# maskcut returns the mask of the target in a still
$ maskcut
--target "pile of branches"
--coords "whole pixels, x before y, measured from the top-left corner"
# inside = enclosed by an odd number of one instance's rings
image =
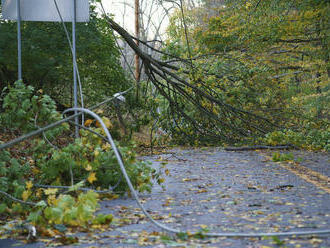
[[[146,74],[161,95],[166,98],[169,103],[170,109],[169,113],[176,129],[184,135],[191,136],[192,132],[187,133],[187,122],[194,131],[194,135],[213,141],[237,142],[245,137],[252,137],[261,136],[275,129],[275,124],[267,118],[231,105],[221,100],[220,94],[205,83],[201,77],[196,76],[197,74],[191,59],[183,59],[151,47],[147,43],[137,39],[131,35],[104,12],[104,16],[112,29],[117,32],[140,58],[145,69]],[[173,58],[168,61],[162,61],[147,54],[136,44],[136,39],[141,44],[150,48],[162,55]],[[190,110],[194,107],[194,114],[192,115]]]

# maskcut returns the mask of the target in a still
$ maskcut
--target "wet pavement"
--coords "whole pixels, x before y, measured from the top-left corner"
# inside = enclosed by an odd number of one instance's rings
[[[153,162],[153,167],[158,168],[164,166],[170,174],[166,175],[165,189],[157,185],[150,194],[144,193],[141,198],[144,205],[152,216],[160,222],[170,227],[190,232],[199,231],[208,232],[269,232],[304,231],[330,228],[330,194],[323,189],[308,181],[277,163],[271,161],[257,151],[237,152],[224,151],[219,148],[207,148],[205,149],[174,149],[165,154],[150,156],[143,158]],[[125,196],[114,200],[101,201],[100,213],[112,213],[116,219],[108,229],[92,233],[79,233],[79,244],[60,247],[265,247],[330,247],[330,235],[311,235],[296,237],[264,238],[190,238],[186,240],[182,240],[173,235],[167,233],[151,224],[144,216],[133,199]],[[294,151],[295,159],[299,157],[299,164],[323,175],[325,180],[329,180],[330,172],[329,154]],[[14,246],[17,247],[47,247],[51,245],[37,243],[26,246]],[[4,241],[0,241],[0,247],[12,247],[3,245]],[[329,187],[330,181],[322,183]]]

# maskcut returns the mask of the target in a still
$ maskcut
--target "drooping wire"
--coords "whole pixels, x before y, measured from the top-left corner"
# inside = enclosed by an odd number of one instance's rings
[[[87,109],[79,108],[72,108],[64,111],[63,113],[79,111],[80,112],[84,112],[88,114],[97,120],[101,125],[112,148],[116,156],[118,163],[131,192],[138,205],[149,220],[155,225],[159,227],[164,230],[178,234],[181,233],[187,233],[187,231],[183,231],[178,229],[171,228],[153,219],[153,218],[144,207],[135,190],[127,173],[119,151],[109,131],[104,123],[101,118],[95,113]],[[273,233],[239,233],[241,232],[235,233],[221,233],[223,232],[215,233],[204,233],[202,234],[208,237],[254,237],[285,236],[300,235],[321,234],[325,234],[330,233],[330,229],[324,229],[326,230],[304,231],[283,232]],[[192,235],[197,234],[197,233],[192,233]]]
[[[63,119],[55,122],[31,132],[23,135],[3,144],[0,144],[0,150],[2,150],[13,146],[25,140],[40,134],[59,125],[60,125],[77,117],[82,115],[82,113],[77,113]],[[128,89],[122,92],[121,93],[120,91],[116,97],[113,96],[89,108],[92,110],[94,110],[101,106],[110,102],[117,98],[118,96],[127,94],[129,92],[134,89],[134,85]]]
[[[94,134],[102,139],[106,142],[107,142],[107,138],[101,134],[95,131],[94,130],[83,125],[78,124],[72,121],[67,121],[70,123],[79,127],[80,128],[84,129]],[[114,186],[110,185],[109,186],[109,190],[105,191],[93,190],[97,193],[103,193],[114,192],[115,189],[119,186],[122,181],[122,175],[120,175],[120,177],[117,182]],[[121,153],[120,155],[122,156]],[[46,184],[45,186],[47,186]],[[71,174],[71,171],[70,172]],[[72,184],[73,186],[73,183]]]
[[[41,133],[49,129],[61,124],[78,116],[82,114],[82,112],[86,113],[95,118],[101,125],[107,138],[107,140],[111,145],[112,149],[113,149],[121,170],[128,185],[132,194],[136,201],[138,205],[149,220],[155,225],[166,231],[178,234],[187,232],[181,230],[172,228],[165,225],[153,219],[154,218],[150,215],[141,202],[132,184],[124,166],[122,158],[118,149],[111,136],[109,131],[100,117],[96,114],[90,110],[81,108],[72,108],[64,111],[63,114],[70,112],[74,112],[79,111],[79,113],[73,115],[60,121],[51,124],[45,127],[27,134],[7,143],[0,145],[0,150],[7,148],[23,140],[33,136]],[[204,236],[209,237],[249,237],[282,236],[302,235],[323,234],[330,234],[330,229],[324,229],[326,230],[302,231],[283,232],[265,233],[250,233],[236,232],[225,233],[221,232],[217,233],[203,233]],[[8,197],[13,200],[19,200],[4,192],[0,191],[0,193]],[[198,233],[192,233],[193,235]]]

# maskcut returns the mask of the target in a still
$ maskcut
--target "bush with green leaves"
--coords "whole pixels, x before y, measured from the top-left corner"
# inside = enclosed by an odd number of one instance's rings
[[[272,160],[275,162],[291,161],[295,160],[294,159],[294,155],[291,153],[284,153],[274,152],[272,156]]]
[[[77,226],[86,227],[90,224],[108,224],[112,221],[113,217],[111,214],[106,215],[102,214],[94,215],[98,207],[99,195],[93,191],[89,191],[85,193],[80,193],[78,197],[74,197],[68,194],[61,194],[56,197],[55,195],[56,191],[52,190],[53,191],[47,192],[48,196],[48,204],[44,201],[38,202],[34,210],[29,215],[27,219],[34,224],[46,224],[61,225],[65,228],[66,227],[62,225]]]
[[[119,167],[117,159],[111,147],[104,142],[98,137],[99,142],[96,145],[88,141],[90,136],[86,131],[82,131],[82,138],[60,149],[50,147],[46,152],[44,150],[47,145],[44,140],[39,140],[32,150],[34,165],[37,171],[39,172],[35,180],[42,184],[55,185],[71,185],[71,169],[74,182],[75,183],[86,179],[86,184],[94,188],[99,187],[105,189],[116,185],[115,192],[125,193],[129,191],[126,181],[122,178],[122,174]],[[137,160],[135,152],[133,152],[133,147],[129,147],[121,146],[117,144],[127,171],[135,188],[140,191],[150,191],[152,186],[152,180],[161,176],[145,162]]]
[[[42,126],[60,119],[60,114],[56,110],[56,105],[54,101],[47,95],[43,95],[41,90],[35,94],[33,87],[25,85],[21,80],[14,82],[14,85],[4,89],[3,95],[6,95],[2,98],[3,103],[2,107],[4,111],[1,113],[0,118],[1,127],[5,129],[18,130],[21,132],[26,132],[34,130],[38,128],[38,126]]]
[[[21,198],[23,192],[25,188],[25,183],[26,179],[25,178],[30,173],[30,167],[28,162],[19,161],[19,159],[13,158],[8,151],[0,151],[0,190],[8,193],[17,198]]]
[[[37,223],[44,223],[76,225],[86,225],[94,221],[98,223],[109,221],[109,216],[94,217],[98,195],[92,192],[82,193],[78,189],[84,185],[92,189],[108,189],[116,185],[115,193],[130,192],[126,182],[123,178],[115,154],[108,143],[94,132],[104,135],[104,131],[100,128],[93,128],[94,133],[86,130],[80,130],[81,137],[76,139],[70,138],[69,125],[62,125],[57,128],[47,131],[44,136],[39,136],[31,140],[27,140],[13,148],[0,151],[0,199],[2,203],[0,207],[0,213],[20,213],[24,215],[31,210],[29,206],[22,205],[5,196],[5,193],[25,202],[39,202],[31,214],[29,220]],[[19,81],[9,88],[3,98],[3,111],[0,115],[0,129],[23,134],[51,122],[62,119],[61,115],[55,110],[55,102],[49,97],[40,93],[34,94],[33,88]],[[146,163],[137,159],[132,145],[126,146],[118,144],[128,174],[135,188],[139,191],[150,191],[154,180],[161,184],[160,173],[153,169]],[[73,187],[72,194],[64,194],[55,186],[71,186],[78,185]],[[110,121],[106,117],[102,117],[106,121]]]
[[[312,128],[299,131],[295,131],[287,129],[280,131],[276,131],[269,133],[263,138],[261,140],[266,143],[270,145],[277,145],[290,144],[299,147],[308,149],[321,150],[330,151],[330,128],[314,129]]]

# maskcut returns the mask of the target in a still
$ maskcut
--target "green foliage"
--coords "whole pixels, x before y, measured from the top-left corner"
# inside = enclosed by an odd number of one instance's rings
[[[98,198],[97,194],[92,191],[87,192],[79,194],[78,198],[76,199],[69,195],[61,195],[52,202],[52,204],[44,209],[44,216],[47,221],[51,224],[66,224],[72,226],[86,226],[87,223],[93,219],[97,206]]]
[[[25,181],[24,177],[29,174],[30,168],[29,164],[24,162],[21,164],[19,160],[15,158],[11,157],[10,153],[4,150],[0,150],[0,189],[1,190],[8,193],[13,195],[14,197],[21,198],[23,192],[25,188]]]
[[[179,232],[181,233],[177,233],[176,235],[178,238],[179,239],[183,241],[188,240],[189,236],[186,232]]]
[[[267,118],[277,125],[279,130],[286,128],[300,134],[291,135],[280,138],[279,144],[288,143],[309,145],[324,149],[330,141],[326,138],[328,131],[326,126],[315,123],[327,123],[329,119],[329,78],[330,74],[329,57],[329,22],[330,4],[326,1],[301,0],[297,1],[267,1],[247,0],[224,1],[225,8],[220,2],[217,8],[211,7],[209,1],[203,1],[199,7],[192,9],[185,9],[187,29],[193,59],[191,68],[184,66],[182,70],[191,70],[191,77],[186,80],[202,91],[206,89],[201,81],[211,88],[218,99],[238,108],[254,113]],[[190,56],[179,10],[172,15],[170,22],[166,51],[185,58]],[[172,123],[168,123],[168,131],[174,134],[173,137],[183,143],[191,136],[200,143],[204,139],[202,134],[200,138],[192,133],[192,128],[183,117],[178,117],[176,121],[181,124],[182,130],[175,130]],[[188,106],[182,99],[182,106],[192,119],[197,120],[206,116],[199,116],[193,106]],[[202,102],[203,106],[207,106],[215,113],[223,114],[221,108],[215,108],[207,102]],[[231,143],[243,142],[231,135]],[[307,136],[308,141],[300,141],[301,136]],[[219,125],[221,127],[208,127],[222,129],[227,127]],[[237,123],[238,128],[244,123]],[[164,59],[170,59],[167,55]]]
[[[48,205],[43,201],[39,202],[37,206],[34,211],[29,214],[28,219],[30,221],[34,224],[48,224],[53,225],[57,228],[63,226],[61,229],[66,226],[81,226],[85,227],[90,224],[97,224],[99,225],[110,224],[113,218],[111,214],[106,215],[102,214],[95,215],[95,211],[97,210],[99,197],[98,194],[92,191],[88,191],[87,193],[79,193],[77,198],[70,195],[61,194],[57,197],[51,193],[48,197]]]
[[[56,110],[56,105],[54,101],[47,95],[41,95],[42,91],[35,94],[33,86],[27,86],[21,81],[16,81],[13,86],[9,86],[7,94],[3,98],[3,103],[2,107],[4,110],[0,117],[0,125],[7,129],[19,131],[23,132],[27,132],[38,128],[38,126],[43,126],[49,123],[56,121],[60,119],[60,114]],[[5,94],[8,88],[4,88],[3,94]]]
[[[31,85],[37,90],[42,89],[49,95],[58,102],[66,106],[72,106],[72,56],[66,36],[61,23],[47,22],[23,22],[21,27],[22,37],[22,58],[23,80]],[[119,58],[120,54],[115,42],[113,34],[106,24],[105,20],[100,18],[93,3],[90,9],[90,21],[87,23],[77,23],[77,58],[85,101],[90,106],[101,101],[100,97],[111,96],[116,92],[129,88],[130,82],[126,80],[124,72],[120,65]],[[17,26],[16,22],[5,20],[0,20],[0,92],[5,87],[11,85],[17,78],[17,43],[16,32]],[[71,24],[65,23],[69,33],[71,32]]]
[[[294,155],[291,153],[284,153],[274,152],[272,158],[273,161],[276,162],[291,161],[295,160],[294,159]]]
[[[33,156],[37,170],[41,170],[39,178],[42,184],[61,185],[66,185],[70,184],[70,169],[72,169],[75,180],[79,181],[86,179],[89,186],[107,188],[110,186],[115,186],[119,181],[119,185],[116,187],[115,191],[123,193],[128,191],[128,187],[125,181],[121,179],[121,174],[117,160],[113,151],[110,146],[105,144],[99,137],[86,131],[81,131],[82,138],[77,140],[73,143],[68,145],[60,150],[50,148],[44,151],[46,145],[44,141],[39,141],[39,144],[35,145],[33,151]],[[152,179],[158,176],[157,172],[142,161],[138,161],[132,147],[124,147],[118,146],[121,152],[127,172],[137,190],[142,191],[150,191],[152,186]],[[100,129],[95,129],[95,131],[100,131]]]
[[[275,131],[266,135],[265,140],[269,145],[273,145],[274,146],[284,144],[290,144],[294,145],[299,146],[303,143],[304,139],[304,137],[299,133],[297,133],[291,130],[285,130],[283,131]]]
[[[310,128],[300,131],[285,130],[281,131],[276,131],[269,133],[261,140],[267,144],[272,145],[277,145],[290,144],[299,147],[307,149],[314,149],[321,150],[330,151],[330,128],[323,127],[322,129]]]
[[[205,233],[209,232],[209,230],[207,229],[202,229],[201,231],[195,232],[197,233],[193,235],[194,238],[199,239],[205,239],[206,237]]]
[[[94,220],[93,219],[93,224],[99,224],[103,225],[105,224],[109,224],[111,223],[113,219],[113,215],[109,214],[105,215],[106,214],[98,214]]]
[[[285,241],[280,239],[278,236],[273,236],[269,237],[263,237],[264,240],[272,240],[272,241],[276,246],[281,247],[284,245],[285,245]]]
[[[4,213],[6,211],[7,205],[5,203],[1,203],[0,206],[0,214]]]
[[[54,143],[39,137],[31,141],[26,141],[28,145],[24,150],[19,152],[15,149],[0,151],[0,190],[9,194],[16,198],[25,201],[39,202],[32,212],[28,206],[15,203],[0,193],[1,202],[0,213],[16,213],[24,215],[30,211],[28,220],[41,225],[58,224],[72,225],[107,224],[111,222],[113,216],[107,215],[94,216],[97,208],[98,196],[93,190],[83,194],[79,190],[84,184],[92,189],[107,189],[111,186],[117,186],[114,191],[123,194],[130,191],[127,184],[123,178],[115,155],[109,144],[96,135],[85,130],[81,130],[81,138],[73,140],[67,137],[69,133],[67,125],[62,125],[44,134]],[[61,116],[55,109],[54,101],[49,97],[38,92],[35,96],[31,86],[26,86],[19,80],[13,87],[9,87],[3,99],[3,111],[0,115],[0,129],[22,133],[38,128],[36,122],[44,125],[50,121],[61,120]],[[138,160],[132,146],[122,146],[118,144],[127,172],[130,177],[135,188],[141,192],[151,190],[153,179],[160,179],[160,174],[146,163]],[[55,185],[71,185],[73,179],[75,184],[63,195],[60,190],[50,187]],[[104,135],[104,131],[100,128],[93,128],[94,132]],[[26,106],[24,115],[16,114],[23,108],[21,103]],[[42,189],[34,185],[51,185],[48,189]],[[110,120],[103,116],[107,126],[111,125]]]

